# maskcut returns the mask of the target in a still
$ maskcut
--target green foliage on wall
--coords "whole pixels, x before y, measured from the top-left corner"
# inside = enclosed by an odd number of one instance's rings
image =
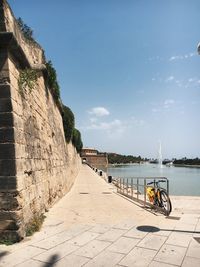
[[[57,76],[55,68],[53,66],[51,61],[47,61],[49,62],[45,63],[47,70],[47,82],[50,89],[52,89],[55,96],[57,100],[60,99],[60,88],[57,80]]]
[[[27,68],[25,69],[20,71],[18,82],[19,89],[22,94],[26,88],[28,88],[30,93],[33,90],[37,84],[37,74],[36,70],[31,69]]]
[[[29,41],[35,42],[34,38],[33,37],[33,30],[26,24],[24,22],[20,16],[17,20],[18,25],[22,32],[25,38]]]
[[[72,139],[74,126],[75,126],[75,120],[74,115],[70,108],[65,106],[64,104],[63,106],[63,112],[62,116],[63,120],[63,124],[65,136],[66,141],[69,143]]]
[[[83,145],[81,137],[81,135],[80,131],[75,128],[74,127],[73,133],[72,142],[76,149],[78,153],[80,153],[82,149]]]
[[[69,143],[71,140],[72,142],[72,143],[75,147],[78,153],[80,153],[82,149],[83,145],[81,137],[81,133],[75,127],[75,120],[74,115],[70,108],[63,105],[63,115],[62,113],[64,131],[65,135],[66,142]]]

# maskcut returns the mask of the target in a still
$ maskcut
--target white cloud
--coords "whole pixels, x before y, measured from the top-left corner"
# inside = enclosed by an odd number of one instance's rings
[[[170,82],[174,80],[174,76],[169,76],[166,80],[166,82]]]
[[[164,101],[164,108],[168,108],[174,104],[175,102],[176,101],[172,99],[168,99]]]
[[[89,114],[99,117],[106,116],[110,114],[110,113],[106,108],[102,107],[96,107],[92,108],[89,112]]]
[[[187,59],[197,55],[197,54],[192,52],[192,53],[187,54],[183,55],[179,55],[171,56],[169,59],[169,61],[180,60]]]
[[[190,83],[195,81],[195,79],[193,78],[189,78],[188,81]]]
[[[105,122],[93,123],[89,126],[85,127],[89,130],[110,130],[117,127],[118,128],[122,126],[122,122],[121,121],[116,119],[117,120],[114,120],[110,122]]]
[[[152,112],[155,113],[159,112],[159,109],[158,108],[154,108],[153,107]]]

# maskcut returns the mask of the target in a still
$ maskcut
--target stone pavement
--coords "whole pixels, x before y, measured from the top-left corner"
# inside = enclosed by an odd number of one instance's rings
[[[63,198],[52,207],[46,215],[47,217],[40,232],[36,233],[31,238],[25,238],[22,242],[10,246],[0,245],[0,267],[10,267],[14,266],[27,267],[46,267],[51,266],[60,267],[77,266],[94,267],[98,266],[107,267],[115,266],[168,267],[178,266],[189,267],[200,267],[200,198],[184,197],[172,197],[172,203],[174,210],[171,215],[167,218],[161,214],[149,211],[116,194],[116,190],[113,185],[108,184],[99,176],[87,166],[83,166],[71,191]]]

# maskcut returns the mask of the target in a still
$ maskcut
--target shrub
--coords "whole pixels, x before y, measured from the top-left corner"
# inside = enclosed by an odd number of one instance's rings
[[[57,76],[55,68],[53,66],[51,61],[49,61],[44,65],[46,65],[47,73],[47,82],[50,89],[52,89],[53,92],[57,100],[60,98],[60,88],[57,80]]]
[[[34,234],[35,232],[40,230],[41,227],[45,218],[46,217],[42,214],[43,215],[35,215],[28,225],[26,227],[26,236],[30,236]]]
[[[25,38],[30,41],[35,42],[35,41],[33,37],[33,30],[26,24],[24,22],[20,16],[17,20],[18,25],[22,32]]]
[[[82,149],[83,145],[81,137],[81,135],[80,131],[74,128],[73,133],[72,142],[76,149],[78,153],[80,153]]]
[[[66,142],[68,142],[68,143],[72,140],[74,125],[75,127],[75,122],[74,115],[70,108],[63,105],[63,112],[62,116],[63,120],[63,124],[65,136]]]

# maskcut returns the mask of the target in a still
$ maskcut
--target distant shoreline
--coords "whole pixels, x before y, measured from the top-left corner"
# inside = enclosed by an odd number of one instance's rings
[[[195,168],[200,168],[200,165],[193,165],[179,164],[173,164],[172,166],[178,167],[182,167]]]
[[[122,166],[125,165],[141,165],[146,163],[116,163],[110,164],[109,162],[108,167]],[[193,168],[200,168],[200,165],[195,165],[179,164],[173,164],[172,166],[176,167],[180,167]],[[163,164],[164,166],[166,165],[164,164]],[[153,164],[152,162],[151,164]]]

